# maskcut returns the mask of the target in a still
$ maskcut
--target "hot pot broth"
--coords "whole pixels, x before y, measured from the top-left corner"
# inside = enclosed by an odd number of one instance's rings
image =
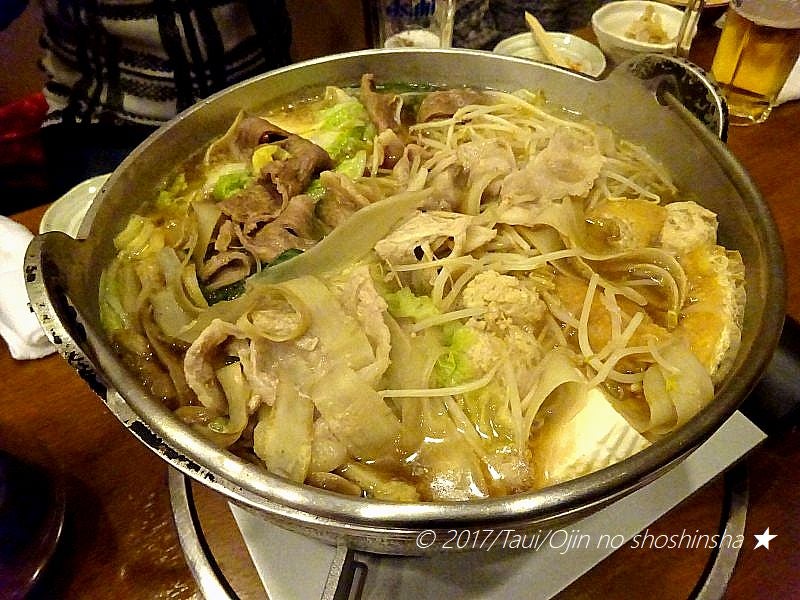
[[[683,197],[661,165],[602,125],[549,105],[541,94],[528,91],[377,89],[368,74],[357,89],[329,88],[316,98],[302,98],[259,116],[241,114],[228,132],[187,162],[155,199],[146,202],[114,241],[119,252],[101,279],[101,317],[118,353],[152,394],[163,399],[179,418],[211,441],[292,480],[344,493],[393,500],[459,500],[511,494],[574,478],[622,459],[682,425],[711,400],[736,351],[740,334],[744,271],[738,254],[716,245],[716,215]]]

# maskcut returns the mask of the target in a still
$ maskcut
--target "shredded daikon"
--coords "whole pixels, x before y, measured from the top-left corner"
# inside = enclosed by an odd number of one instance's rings
[[[610,372],[619,360],[628,355],[647,352],[649,348],[643,347],[639,347],[631,349],[625,347],[645,317],[644,313],[636,312],[633,316],[619,337],[615,342],[616,347],[612,350],[608,359],[600,365],[596,366],[596,375],[590,380],[589,387],[594,387],[598,385],[607,378]]]
[[[381,398],[418,398],[433,397],[452,396],[464,394],[486,387],[492,380],[496,373],[498,366],[495,366],[492,370],[482,377],[476,380],[456,386],[441,388],[407,389],[388,389],[377,392]]]
[[[410,327],[410,331],[415,333],[431,327],[436,327],[454,321],[480,316],[487,311],[483,308],[466,308],[445,313],[424,319],[419,321]]]
[[[594,273],[589,281],[578,324],[578,337],[580,350],[586,358],[592,357],[594,353],[591,346],[589,338],[589,328],[588,323],[596,288],[600,278],[599,274]]]

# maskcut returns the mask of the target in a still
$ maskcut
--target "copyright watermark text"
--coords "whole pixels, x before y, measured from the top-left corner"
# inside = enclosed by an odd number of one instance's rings
[[[740,548],[744,543],[744,535],[716,534],[703,533],[698,530],[691,532],[684,530],[676,534],[651,533],[648,529],[629,538],[621,534],[590,535],[577,529],[560,529],[529,531],[518,531],[514,529],[501,529],[488,528],[478,529],[423,530],[416,536],[416,546],[422,550],[472,550],[487,551],[499,549],[522,549],[551,551],[562,555],[572,551],[589,550],[616,550],[627,544],[631,549],[659,550],[666,549],[689,549]]]

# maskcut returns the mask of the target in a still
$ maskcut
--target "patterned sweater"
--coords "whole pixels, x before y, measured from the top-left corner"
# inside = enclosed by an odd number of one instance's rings
[[[44,94],[51,109],[46,123],[134,123],[157,126],[211,93],[266,70],[288,64],[291,35],[291,24],[283,0],[41,0],[45,27],[41,42],[44,49],[42,65],[48,76]]]

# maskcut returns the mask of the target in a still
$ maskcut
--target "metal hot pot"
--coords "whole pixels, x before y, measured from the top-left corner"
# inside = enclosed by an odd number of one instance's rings
[[[61,353],[131,432],[176,469],[287,528],[339,545],[377,553],[419,554],[414,540],[422,530],[479,529],[488,526],[529,530],[561,526],[602,507],[657,478],[689,454],[718,429],[753,388],[776,347],[784,317],[784,276],[781,244],[768,209],[751,180],[720,140],[726,134],[726,106],[696,66],[672,57],[647,56],[621,65],[602,81],[547,65],[472,50],[368,50],[318,59],[274,71],[228,89],[192,107],[153,134],[119,166],[92,205],[76,239],[56,231],[36,237],[28,250],[25,269],[32,306],[46,331]],[[717,391],[714,401],[680,430],[630,458],[592,474],[542,490],[503,498],[459,503],[393,503],[354,498],[288,482],[213,446],[181,424],[158,400],[150,397],[115,355],[101,327],[98,306],[98,284],[101,271],[113,255],[112,239],[143,200],[153,195],[179,161],[225,131],[240,109],[253,109],[306,88],[356,84],[364,72],[375,73],[377,81],[397,81],[456,86],[467,85],[510,90],[522,87],[544,90],[548,99],[606,124],[630,140],[643,145],[672,172],[679,188],[719,214],[721,244],[741,250],[747,273],[747,295],[742,344],[730,374]]]

